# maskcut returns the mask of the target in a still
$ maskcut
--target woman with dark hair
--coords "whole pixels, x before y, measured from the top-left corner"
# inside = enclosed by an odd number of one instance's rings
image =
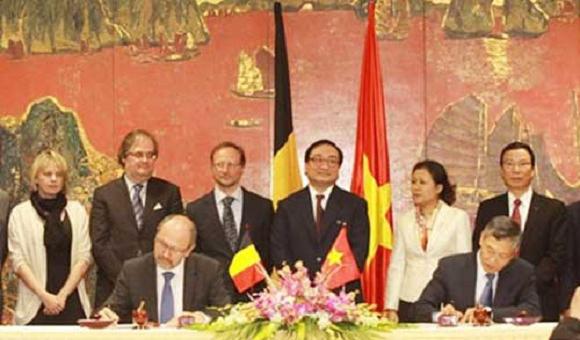
[[[422,291],[429,281],[440,259],[449,255],[471,251],[471,229],[467,212],[450,206],[455,202],[455,188],[450,184],[446,170],[440,163],[430,160],[426,160],[413,165],[411,189],[414,208],[402,215],[394,226],[394,244],[388,274],[387,291],[385,304],[388,318],[396,321],[407,322],[413,321],[413,304],[419,297]]]
[[[8,229],[8,247],[14,271],[19,279],[17,301],[15,309],[15,324],[76,324],[77,320],[88,316],[91,308],[84,281],[84,277],[92,263],[90,238],[88,232],[88,217],[84,207],[77,201],[67,200],[66,195],[67,164],[63,156],[52,150],[44,150],[36,157],[31,167],[30,177],[31,189],[30,199],[17,205],[10,215]]]

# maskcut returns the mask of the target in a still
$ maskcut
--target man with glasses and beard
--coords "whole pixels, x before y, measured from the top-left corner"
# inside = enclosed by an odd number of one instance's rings
[[[227,272],[233,257],[235,253],[247,245],[249,239],[255,246],[266,270],[270,267],[269,235],[273,216],[273,206],[271,201],[241,186],[240,182],[245,169],[246,157],[244,149],[240,146],[227,140],[215,146],[210,154],[210,166],[215,188],[211,191],[186,206],[186,214],[196,224],[198,231],[196,251],[218,260],[226,270],[225,277],[225,284],[233,302],[249,301],[248,293],[259,292],[263,286],[259,284],[243,292],[238,291]]]
[[[169,215],[161,221],[154,241],[153,252],[125,262],[119,276],[113,292],[105,304],[107,307],[100,310],[99,314],[104,318],[124,322],[131,322],[132,312],[140,307],[147,311],[148,321],[177,326],[180,316],[192,317],[194,322],[208,322],[211,316],[217,316],[217,311],[208,307],[221,307],[231,302],[224,287],[222,269],[218,261],[200,254],[191,253],[195,247],[196,232],[195,225],[184,215]]]

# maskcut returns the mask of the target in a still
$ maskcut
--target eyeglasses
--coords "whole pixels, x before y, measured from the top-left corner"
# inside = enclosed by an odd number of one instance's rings
[[[330,157],[332,158],[325,158],[317,156],[316,156],[308,158],[310,159],[308,160],[314,164],[314,165],[318,167],[322,165],[322,164],[326,164],[328,167],[333,168],[338,167],[339,163],[340,163],[338,158]]]
[[[240,167],[242,165],[239,163],[221,162],[217,162],[219,163],[214,163],[212,164],[214,168],[219,169],[231,169]]]
[[[508,161],[503,163],[503,166],[509,169],[515,169],[516,167],[521,169],[525,168],[529,168],[527,167],[531,166],[531,162],[516,162]]]
[[[134,152],[127,152],[126,154],[127,156],[131,156],[135,158],[139,159],[156,160],[158,156],[154,151],[138,151]]]
[[[163,251],[168,251],[172,253],[180,253],[182,254],[186,252],[189,248],[183,249],[179,249],[174,246],[172,246],[168,244],[164,241],[156,237],[155,240],[156,243],[160,246]]]

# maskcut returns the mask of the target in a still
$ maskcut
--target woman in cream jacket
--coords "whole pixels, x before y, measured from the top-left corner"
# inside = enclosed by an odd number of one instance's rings
[[[467,212],[450,206],[455,202],[455,190],[450,184],[444,167],[438,162],[427,160],[415,164],[412,173],[412,196],[415,207],[402,215],[395,226],[394,243],[389,270],[388,270],[386,299],[385,303],[387,315],[390,319],[405,322],[413,322],[413,304],[419,297],[422,291],[429,281],[440,259],[449,255],[471,251],[471,228]]]
[[[16,206],[10,216],[8,230],[8,247],[14,271],[19,278],[17,300],[15,310],[15,324],[76,324],[77,319],[87,317],[91,309],[89,300],[85,287],[84,277],[92,262],[90,241],[88,231],[88,217],[84,208],[79,202],[67,200],[64,194],[67,175],[67,165],[65,159],[55,151],[45,150],[36,157],[31,168],[31,184],[33,188],[30,199]]]

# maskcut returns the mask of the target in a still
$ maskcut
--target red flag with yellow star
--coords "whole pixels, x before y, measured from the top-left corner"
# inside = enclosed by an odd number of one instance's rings
[[[348,242],[346,225],[343,225],[337,237],[322,266],[321,271],[324,275],[329,275],[325,282],[328,289],[332,289],[340,287],[351,281],[358,280],[360,277],[360,273],[352,250]]]
[[[380,60],[377,47],[375,27],[375,2],[371,0],[369,4],[367,31],[363,57],[358,109],[357,134],[353,172],[351,187],[352,192],[366,199],[370,224],[369,252],[362,277],[364,302],[375,304],[378,311],[383,311],[386,280],[392,244],[391,187],[390,183],[385,111]]]

